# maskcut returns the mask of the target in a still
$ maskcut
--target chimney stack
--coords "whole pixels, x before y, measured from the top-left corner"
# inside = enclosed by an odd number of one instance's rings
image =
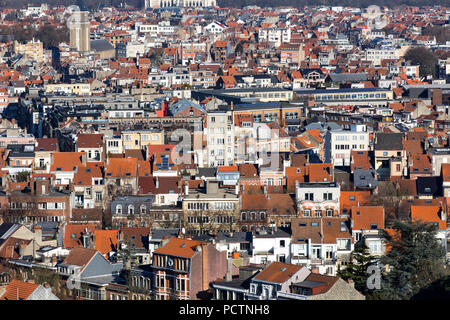
[[[209,277],[208,268],[209,270],[208,261],[208,246],[207,244],[203,244],[201,245],[202,249],[202,290],[207,290],[209,287]]]

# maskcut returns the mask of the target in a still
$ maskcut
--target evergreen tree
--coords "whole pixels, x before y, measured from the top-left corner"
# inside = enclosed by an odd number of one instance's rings
[[[370,255],[369,251],[366,245],[362,243],[355,248],[350,257],[350,262],[345,269],[338,271],[337,275],[345,280],[352,279],[355,285],[355,289],[356,289],[363,294],[367,294],[368,291],[366,283],[369,276],[367,270],[369,266],[374,264],[378,260]]]
[[[385,231],[383,234],[391,248],[388,254],[381,258],[382,264],[387,267],[382,274],[381,283],[381,289],[376,293],[381,295],[383,299],[387,299],[391,300],[395,299],[399,300],[409,299],[416,294],[423,288],[425,288],[435,281],[444,277],[447,272],[445,262],[445,250],[439,241],[436,237],[436,225],[429,223],[425,223],[420,221],[408,222],[397,221],[394,222],[395,237],[391,237]]]

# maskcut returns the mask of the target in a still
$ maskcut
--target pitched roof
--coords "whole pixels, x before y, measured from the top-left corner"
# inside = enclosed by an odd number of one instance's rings
[[[347,218],[337,218],[333,217],[327,218],[296,218],[292,219],[291,227],[292,231],[292,243],[302,243],[310,238],[312,243],[321,243],[336,244],[338,238],[351,238],[350,230],[349,230],[347,222],[348,222]],[[341,230],[341,225],[343,222],[346,226],[345,231]],[[323,241],[321,235],[322,231],[323,233]]]
[[[105,178],[112,177],[127,177],[125,176],[136,177],[137,175],[137,158],[111,158],[107,164],[105,168]]]
[[[108,254],[109,252],[117,250],[118,236],[118,230],[96,230],[94,231],[95,237],[95,248],[103,255]]]
[[[376,225],[378,229],[384,229],[385,224],[385,220],[384,207],[382,206],[355,206],[351,208],[351,215],[353,223],[352,230],[371,230],[372,225]]]
[[[334,285],[339,279],[338,277],[335,277],[327,275],[312,273],[310,273],[305,279],[305,281],[298,283],[294,285],[302,286],[303,283],[304,285],[307,281],[311,282],[323,284],[323,288],[321,285],[320,291],[316,292],[316,294],[322,294],[328,292]]]
[[[70,251],[68,256],[65,259],[62,264],[67,265],[73,265],[80,266],[84,267],[93,257],[98,251],[93,249],[90,249],[82,247],[77,247],[79,248],[74,248]]]
[[[150,193],[155,194],[165,194],[174,193],[176,194],[181,192],[181,182],[179,177],[167,177],[161,176],[157,177],[152,176],[148,176],[144,177],[139,177],[139,194],[146,194]],[[156,187],[156,180],[158,183],[158,187]]]
[[[86,228],[88,232],[92,232],[95,230],[95,226],[93,223],[83,224],[82,224],[69,223],[64,226],[64,235],[63,237],[64,241],[63,243],[65,248],[69,248],[78,247],[83,245],[80,239],[82,234],[84,234],[86,230]]]
[[[421,206],[411,205],[411,219],[414,221],[422,220],[423,222],[434,223],[438,223],[439,229],[441,230],[445,230],[446,228],[446,222],[441,219],[442,212],[441,211],[441,207],[439,206]]]
[[[253,279],[257,280],[270,282],[277,283],[283,283],[290,279],[293,275],[303,268],[302,266],[298,265],[289,264],[278,262],[272,262],[271,264],[253,278]]]
[[[57,138],[36,138],[36,144],[35,151],[56,151],[58,146],[58,142]]]
[[[137,249],[145,249],[148,243],[148,237],[150,233],[150,228],[140,227],[134,227],[132,228],[123,228],[120,230],[121,238],[127,242],[130,242],[132,247],[136,248]]]
[[[77,139],[78,137],[77,144],[78,148],[99,148],[103,146],[103,134],[78,134]]]
[[[74,171],[75,167],[79,167],[83,166],[82,157],[86,152],[53,152],[53,162],[51,166],[50,171]]]
[[[208,242],[191,240],[189,239],[174,238],[170,238],[168,243],[162,247],[158,248],[153,252],[156,253],[170,255],[181,257],[191,258],[195,255],[197,246],[201,246],[203,244],[208,244]]]
[[[0,296],[0,300],[26,300],[40,285],[35,283],[25,282],[14,279],[8,284],[5,288],[6,291]]]

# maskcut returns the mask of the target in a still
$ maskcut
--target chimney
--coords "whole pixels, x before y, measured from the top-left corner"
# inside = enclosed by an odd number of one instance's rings
[[[202,251],[202,290],[207,290],[209,287],[209,281],[208,276],[209,278],[208,269],[209,269],[208,262],[208,249],[207,244],[203,244],[201,245]]]
[[[227,266],[226,281],[231,281],[232,279],[232,261],[233,260],[229,259],[227,261]]]
[[[42,238],[42,231],[40,226],[38,225],[36,225],[33,227],[34,231],[34,238],[35,240],[39,240],[39,242]]]
[[[239,195],[239,184],[236,184],[235,189],[235,194],[238,195]]]
[[[162,241],[161,245],[164,246],[169,242],[169,237],[167,235],[163,235],[165,236],[162,236]]]
[[[188,181],[185,185],[185,195],[189,195],[189,186]]]
[[[311,270],[311,272],[315,274],[319,274],[319,269],[317,267],[313,267]]]
[[[156,189],[159,189],[159,181],[158,177],[156,177],[155,186]]]
[[[433,89],[432,92],[432,104],[435,105],[442,105],[442,89]]]

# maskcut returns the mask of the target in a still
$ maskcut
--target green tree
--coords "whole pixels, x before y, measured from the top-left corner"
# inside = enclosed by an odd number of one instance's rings
[[[391,236],[384,231],[383,235],[386,241],[390,244],[391,248],[388,254],[381,258],[381,263],[388,268],[382,273],[381,284],[381,289],[377,292],[383,299],[396,300],[408,300],[416,294],[422,289],[427,287],[437,280],[443,278],[448,272],[445,265],[445,251],[439,240],[436,237],[436,228],[434,224],[417,221],[412,222],[410,221],[405,222],[396,220],[393,225],[395,236]]]
[[[373,265],[377,260],[375,257],[371,256],[367,247],[364,243],[361,244],[359,244],[351,254],[350,258],[350,262],[343,270],[339,270],[337,274],[340,277],[345,280],[351,279],[354,283],[357,290],[363,294],[368,294],[367,283],[367,279],[369,275],[367,271],[370,265]]]
[[[408,49],[404,57],[406,61],[410,61],[412,64],[420,66],[420,76],[426,76],[431,75],[436,78],[436,67],[437,59],[432,52],[428,49],[424,47],[415,47]]]
[[[19,182],[25,182],[27,181],[29,176],[30,176],[30,172],[26,171],[21,171],[16,174],[16,181]]]
[[[183,84],[181,89],[184,90],[192,90],[192,86],[188,83],[185,83]]]

